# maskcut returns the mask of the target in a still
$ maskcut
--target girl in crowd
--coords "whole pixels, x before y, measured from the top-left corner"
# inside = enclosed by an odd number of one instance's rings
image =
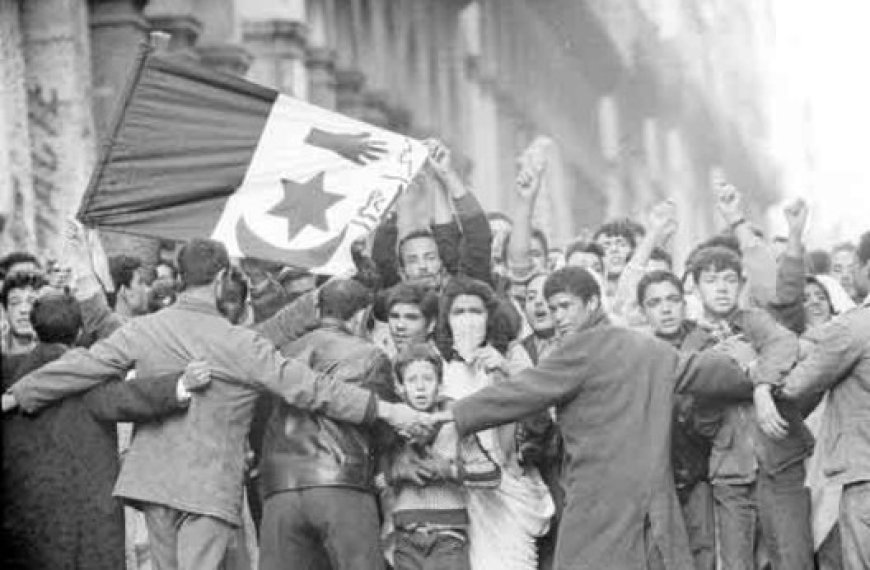
[[[513,570],[533,570],[538,566],[535,539],[546,532],[554,510],[552,499],[536,468],[522,468],[519,459],[516,423],[479,433],[482,445],[503,472],[498,487],[474,488],[468,490],[467,505],[470,521],[469,535],[471,567],[475,570],[498,568]],[[444,291],[436,336],[438,346],[445,360],[443,395],[455,399],[462,398],[495,383],[510,381],[511,375],[531,365],[530,359],[521,346],[510,343],[516,335],[516,324],[504,302],[498,300],[489,286],[482,282],[464,277],[454,277],[447,285]]]

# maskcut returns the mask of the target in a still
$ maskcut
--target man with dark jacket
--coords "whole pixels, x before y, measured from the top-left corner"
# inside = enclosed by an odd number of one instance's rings
[[[716,570],[716,556],[713,496],[708,474],[712,439],[722,421],[722,409],[688,394],[677,394],[673,411],[671,457],[675,485],[686,528],[690,546],[697,570]],[[653,271],[643,276],[637,286],[637,302],[656,337],[668,343],[680,352],[689,353],[707,349],[715,345],[715,338],[694,322],[685,318],[686,306],[682,282],[672,273],[667,271]]]
[[[6,570],[39,568],[43,570],[58,570],[68,568],[95,570],[116,570],[124,566],[124,521],[120,502],[112,497],[112,488],[119,471],[116,421],[146,421],[185,411],[190,394],[185,391],[185,383],[196,378],[191,373],[180,376],[174,373],[149,379],[138,379],[127,382],[111,381],[81,395],[56,403],[37,415],[10,414],[3,417],[2,524],[2,553],[0,564]],[[35,300],[30,318],[39,341],[14,374],[3,378],[4,389],[17,379],[64,354],[75,341],[81,328],[81,316],[75,300],[67,295],[52,294]]]
[[[601,308],[601,292],[595,279],[584,269],[569,266],[553,273],[545,283],[545,293],[558,330],[564,337],[559,347],[533,367],[517,374],[512,381],[491,386],[457,402],[451,410],[440,415],[444,421],[454,420],[460,436],[510,422],[555,405],[565,448],[565,464],[562,481],[566,489],[566,503],[557,541],[555,568],[559,570],[632,570],[644,568],[690,570],[694,567],[676,497],[670,459],[671,414],[675,392],[701,393],[720,398],[749,398],[753,385],[728,356],[708,352],[687,356],[646,334],[610,325]]]
[[[265,429],[260,465],[262,494],[265,500],[261,534],[260,570],[299,568],[345,570],[383,568],[383,558],[379,546],[379,523],[374,484],[375,466],[391,434],[378,426],[357,426],[308,412],[279,401],[273,401],[270,418]],[[318,304],[320,323],[315,330],[281,348],[282,354],[289,357],[307,356],[314,370],[337,372],[348,381],[370,390],[384,400],[396,401],[391,365],[387,356],[372,343],[353,333],[373,298],[372,293],[356,280],[332,280],[320,289]]]

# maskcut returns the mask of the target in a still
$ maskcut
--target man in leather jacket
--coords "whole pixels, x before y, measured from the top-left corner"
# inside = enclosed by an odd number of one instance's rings
[[[384,423],[366,427],[335,421],[322,415],[309,413],[274,400],[264,434],[260,469],[262,495],[265,501],[261,531],[260,569],[267,570],[291,568],[380,569],[384,564],[378,541],[379,522],[374,483],[374,477],[380,453],[394,435]],[[344,378],[350,378],[389,401],[397,401],[390,362],[386,355],[371,342],[353,333],[373,297],[368,289],[355,280],[335,280],[325,284],[318,295],[319,325],[301,338],[282,347],[281,351],[285,356],[307,357],[314,370],[340,372]]]

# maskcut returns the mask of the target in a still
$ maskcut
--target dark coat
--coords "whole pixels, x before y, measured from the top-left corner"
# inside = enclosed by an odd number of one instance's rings
[[[638,332],[605,324],[603,317],[564,340],[562,345],[534,368],[518,373],[510,382],[488,387],[454,404],[453,412],[460,435],[507,423],[556,404],[565,451],[563,486],[566,490],[566,503],[558,537],[555,568],[563,570],[639,570],[647,568],[647,551],[651,542],[658,548],[669,570],[694,568],[674,488],[670,457],[672,412],[675,392],[701,393],[712,396],[750,398],[753,384],[728,357],[712,353],[684,356],[665,343]]]
[[[124,519],[120,502],[112,497],[112,490],[119,468],[117,445],[116,421],[140,421],[171,413],[184,407],[176,400],[177,374],[165,377],[127,382],[113,381],[80,395],[56,403],[35,416],[13,413],[3,415],[2,532],[2,552],[0,566],[5,569],[76,570],[118,570],[124,568]],[[3,378],[4,389],[29,372],[60,357],[66,350],[65,345],[39,344],[23,361],[16,372]]]
[[[262,396],[271,400],[271,409],[265,430],[260,469],[263,499],[278,492],[313,487],[345,487],[373,493],[379,449],[391,442],[392,429],[381,423],[370,426],[358,426],[301,410],[271,396]],[[325,318],[320,326],[297,340],[281,347],[281,353],[288,358],[300,358],[306,355],[313,370],[331,374],[376,393],[382,401],[397,402],[390,359],[371,342],[353,334],[340,321]]]

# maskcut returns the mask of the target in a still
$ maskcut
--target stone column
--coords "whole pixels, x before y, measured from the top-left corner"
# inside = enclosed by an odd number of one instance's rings
[[[20,13],[22,0],[0,0],[0,91],[0,251],[6,252],[17,250],[36,251],[35,199],[33,195],[29,129],[28,124],[27,93],[25,85],[25,68]]]
[[[308,100],[314,104],[330,109],[335,109],[336,103],[336,89],[335,72],[336,54],[333,40],[334,36],[335,16],[334,0],[311,0],[307,4],[308,37],[306,55],[306,62],[308,81]]]
[[[200,19],[204,28],[196,50],[204,64],[224,72],[242,76],[246,74],[253,58],[250,52],[241,44],[242,38],[240,19],[234,0],[192,0],[194,12]]]
[[[247,19],[243,22],[243,38],[246,46],[255,57],[247,75],[251,80],[273,88],[280,92],[304,99],[308,99],[308,80],[305,62],[307,37],[307,25],[302,21],[279,18]]]
[[[142,14],[142,9],[147,0],[89,0],[90,14],[90,28],[94,115],[97,131],[100,136],[106,133],[115,114],[116,106],[127,81],[132,65],[136,58],[141,44],[148,41],[149,24]]]
[[[336,83],[336,107],[338,111],[351,117],[361,118],[364,114],[363,87],[365,83],[365,77],[363,73],[357,69],[353,68],[337,69],[335,73]]]
[[[152,0],[145,10],[145,15],[153,30],[169,33],[169,43],[166,49],[174,54],[183,55],[195,59],[199,59],[199,54],[195,51],[194,46],[202,31],[202,22],[195,14],[192,0]]]
[[[335,52],[327,47],[309,47],[306,54],[306,62],[309,83],[308,98],[311,103],[325,108],[336,109]]]
[[[87,41],[87,10],[83,0],[46,0],[39,2],[23,2],[21,14],[32,169],[32,183],[36,209],[36,242],[39,249],[56,256],[60,254],[61,236],[64,220],[75,213],[87,184],[95,159],[95,133],[89,98],[91,81],[89,47]]]

